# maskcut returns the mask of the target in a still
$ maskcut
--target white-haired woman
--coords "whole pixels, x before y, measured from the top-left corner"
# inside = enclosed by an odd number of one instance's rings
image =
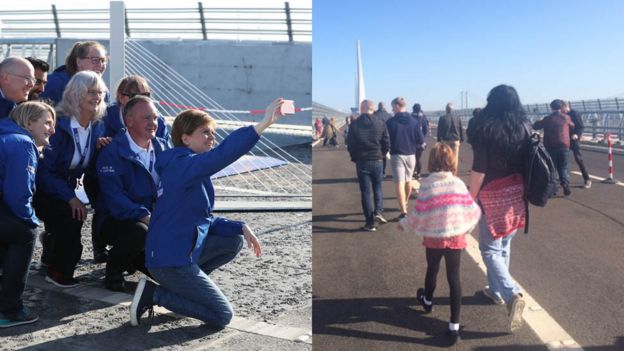
[[[45,222],[48,235],[44,247],[44,263],[48,264],[46,280],[60,287],[69,287],[76,286],[78,282],[74,279],[73,274],[82,252],[81,237],[81,229],[87,214],[85,204],[75,195],[76,181],[86,173],[94,171],[96,149],[110,142],[110,138],[103,138],[104,125],[100,120],[106,110],[104,96],[107,90],[105,83],[99,75],[91,71],[83,71],[75,74],[68,83],[63,94],[63,98],[57,108],[58,119],[57,123],[58,131],[50,140],[50,147],[45,149],[44,158],[37,172],[37,193],[35,197],[35,206],[38,216]]]
[[[38,164],[40,148],[48,144],[50,135],[54,134],[55,112],[49,105],[37,102],[25,102],[13,109],[8,118],[0,119],[0,244],[3,249],[0,266],[3,270],[2,290],[0,288],[0,328],[8,327],[35,322],[39,317],[24,306],[21,298],[25,285],[35,243],[36,229],[39,223],[32,206],[32,200],[35,189],[35,174]]]

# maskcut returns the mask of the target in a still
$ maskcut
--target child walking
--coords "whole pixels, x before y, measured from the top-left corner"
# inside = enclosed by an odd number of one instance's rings
[[[427,269],[424,289],[419,288],[417,292],[417,299],[427,314],[433,310],[433,296],[436,286],[436,281],[441,259],[444,258],[446,263],[447,278],[450,289],[451,316],[447,333],[453,345],[460,339],[459,328],[461,301],[460,263],[462,250],[467,247],[465,235],[471,231],[479,221],[481,210],[474,201],[463,182],[454,175],[457,169],[457,160],[451,147],[445,144],[437,143],[431,151],[428,164],[429,176],[422,180],[420,190],[414,206],[409,214],[399,222],[399,230],[423,236],[423,244],[426,248]]]

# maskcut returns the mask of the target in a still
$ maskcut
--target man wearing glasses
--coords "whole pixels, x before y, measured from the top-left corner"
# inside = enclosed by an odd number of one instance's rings
[[[35,81],[33,66],[25,59],[18,57],[8,57],[0,63],[0,118],[8,117],[9,113],[17,104],[27,100],[29,92],[33,88]]]
[[[78,72],[87,70],[95,72],[101,76],[106,69],[107,62],[106,49],[103,45],[95,41],[89,41],[85,42],[78,42],[74,44],[65,61],[65,65],[58,67],[48,78],[48,83],[45,91],[41,94],[41,98],[47,98],[51,100],[56,104],[61,100],[65,87],[73,75]],[[108,94],[105,99],[108,103]]]
[[[40,95],[45,91],[45,87],[47,83],[47,74],[49,71],[49,67],[48,63],[40,59],[30,57],[25,58],[33,65],[34,69],[34,76],[36,80],[35,83],[28,96],[28,101],[40,101]]]

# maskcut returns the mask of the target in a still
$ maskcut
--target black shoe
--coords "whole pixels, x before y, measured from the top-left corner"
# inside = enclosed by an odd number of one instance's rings
[[[117,292],[125,292],[125,282],[122,277],[120,280],[120,277],[110,278],[105,278],[105,285],[106,289]]]
[[[372,225],[365,225],[365,226],[361,228],[361,230],[371,232],[373,232],[377,230],[374,226],[374,225],[370,224]]]
[[[428,304],[425,303],[424,298],[425,293],[423,288],[419,288],[417,291],[417,299],[419,303],[423,308],[426,314],[427,313],[431,313],[433,308],[433,304],[432,303],[428,305]]]
[[[77,280],[71,276],[64,275],[60,272],[56,271],[49,266],[48,269],[45,280],[50,283],[62,288],[70,288],[78,286],[79,284],[78,280]]]
[[[0,313],[0,328],[6,328],[21,325],[28,324],[36,322],[39,318],[37,315],[24,306],[21,310],[15,313],[9,314]]]
[[[400,220],[406,217],[407,215],[407,213],[402,213],[396,218],[399,220]]]
[[[142,316],[145,312],[149,311],[149,317],[153,317],[153,296],[157,285],[149,281],[144,278],[140,278],[139,282],[136,289],[130,308],[130,315],[131,325],[136,326],[140,325],[140,320]]]
[[[564,196],[569,196],[571,193],[570,189],[568,188],[570,187],[565,187],[563,188]]]
[[[450,345],[454,345],[458,343],[461,339],[460,335],[459,330],[453,330],[447,329],[446,334],[447,337]]]

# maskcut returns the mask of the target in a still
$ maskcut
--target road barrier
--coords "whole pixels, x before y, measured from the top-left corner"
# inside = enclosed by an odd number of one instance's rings
[[[607,133],[605,136],[607,140],[608,148],[609,171],[609,177],[603,181],[602,180],[603,183],[614,184],[616,183],[613,172],[613,156],[611,140],[611,134]]]

